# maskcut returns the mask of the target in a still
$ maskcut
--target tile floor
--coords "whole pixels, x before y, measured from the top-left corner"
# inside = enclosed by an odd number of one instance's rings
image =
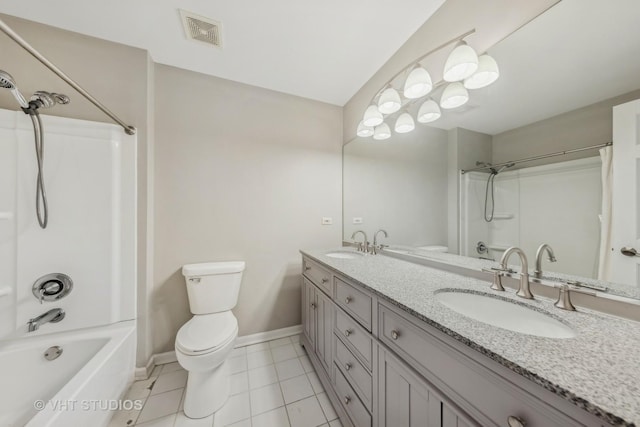
[[[176,362],[158,366],[154,370],[149,379],[134,382],[124,398],[145,401],[141,410],[121,411],[115,413],[109,427],[259,427],[342,427],[332,406],[303,348],[299,343],[299,335],[267,342],[234,349],[229,360],[231,372],[231,395],[227,402],[216,414],[204,419],[194,420],[187,418],[182,410],[187,374]]]

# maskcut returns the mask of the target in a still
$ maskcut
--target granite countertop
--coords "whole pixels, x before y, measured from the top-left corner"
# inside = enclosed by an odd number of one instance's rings
[[[525,300],[516,296],[515,291],[508,289],[504,292],[492,291],[487,282],[383,255],[368,255],[351,259],[338,259],[325,256],[330,250],[302,250],[302,254],[353,280],[382,298],[526,378],[536,383],[600,418],[611,425],[640,426],[640,323],[584,309],[574,312],[563,311],[553,306],[553,301],[539,297],[534,300]],[[447,308],[434,298],[435,293],[452,288],[462,291],[495,295],[503,299],[508,299],[548,314],[573,328],[577,333],[577,337],[564,339],[545,338],[513,332],[477,321]],[[341,248],[335,250],[344,251],[349,249]]]

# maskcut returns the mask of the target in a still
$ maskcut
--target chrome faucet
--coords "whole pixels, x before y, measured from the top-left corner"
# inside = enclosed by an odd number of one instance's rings
[[[542,278],[542,258],[545,251],[547,252],[548,256],[548,260],[551,262],[556,262],[557,260],[555,256],[554,252],[550,245],[546,244],[542,244],[537,250],[536,255],[536,260],[534,274],[536,278]]]
[[[381,229],[374,234],[373,247],[371,248],[371,252],[374,256],[377,252],[385,247],[386,246],[382,244],[378,245],[377,242],[378,235],[379,233],[383,233],[385,238],[388,238],[388,234],[385,230]]]
[[[39,316],[35,318],[30,319],[28,323],[28,331],[31,332],[38,330],[41,325],[49,322],[54,323],[61,322],[59,321],[63,320],[66,314],[62,309],[58,308],[54,308]]]
[[[355,241],[355,237],[358,233],[362,234],[364,238],[364,242],[356,242],[357,244],[357,249],[358,251],[368,253],[369,249],[369,244],[367,236],[365,232],[361,230],[357,230],[352,234],[351,239]]]
[[[500,262],[500,266],[502,270],[507,271],[508,269],[507,263],[510,256],[514,253],[519,255],[522,267],[519,289],[515,294],[523,298],[529,299],[533,299],[534,297],[530,290],[530,287],[528,271],[528,262],[525,254],[523,250],[517,247],[509,247],[504,253],[502,257]]]

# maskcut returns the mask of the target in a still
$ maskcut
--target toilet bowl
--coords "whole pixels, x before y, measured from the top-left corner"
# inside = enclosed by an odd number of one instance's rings
[[[185,265],[182,271],[186,281],[191,312],[194,314],[193,318],[183,325],[176,336],[175,349],[178,362],[188,373],[188,377],[184,405],[185,415],[190,418],[203,418],[212,414],[222,407],[229,396],[230,376],[226,362],[234,346],[238,333],[238,322],[230,310],[236,305],[244,266],[244,262],[228,262],[224,263],[210,263]]]

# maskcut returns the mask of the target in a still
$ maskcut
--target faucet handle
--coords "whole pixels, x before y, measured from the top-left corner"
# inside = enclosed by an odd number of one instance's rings
[[[513,272],[508,269],[504,269],[492,267],[491,269],[482,269],[483,272],[493,273],[493,280],[492,284],[490,288],[497,291],[505,291],[504,287],[503,287],[501,278],[505,273],[509,273]]]
[[[579,283],[572,281],[566,281],[568,282],[555,285],[553,286],[559,290],[558,300],[553,305],[561,309],[571,311],[576,311],[576,309],[572,303],[570,297],[570,293],[573,292],[580,293],[593,296],[596,296],[596,293],[592,291],[587,291],[574,287]]]

